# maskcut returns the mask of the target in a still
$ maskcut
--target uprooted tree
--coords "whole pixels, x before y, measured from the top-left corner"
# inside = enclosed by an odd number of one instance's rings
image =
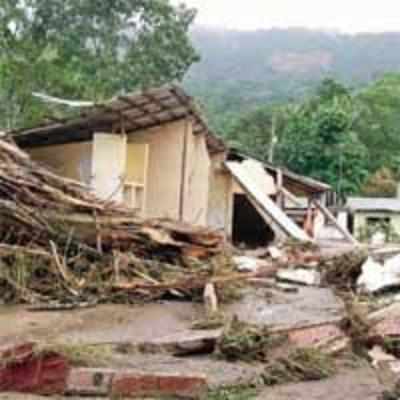
[[[31,97],[33,91],[43,91],[58,96],[95,100],[110,96],[118,92],[181,79],[192,63],[198,60],[187,31],[195,18],[195,11],[182,5],[174,6],[167,0],[0,0],[0,128],[10,128],[36,120],[43,116],[43,107]]]

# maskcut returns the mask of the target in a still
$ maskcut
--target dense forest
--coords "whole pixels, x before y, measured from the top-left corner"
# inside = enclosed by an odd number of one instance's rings
[[[372,195],[394,195],[399,178],[400,148],[400,33],[351,35],[297,29],[244,32],[207,30],[193,26],[197,10],[163,0],[31,0],[27,3],[13,0],[0,0],[0,129],[5,130],[37,123],[47,117],[62,118],[72,111],[45,104],[31,94],[39,92],[70,99],[100,101],[116,94],[170,82],[182,82],[201,102],[212,127],[231,145],[262,160],[268,160],[332,184],[341,196],[357,193]]]

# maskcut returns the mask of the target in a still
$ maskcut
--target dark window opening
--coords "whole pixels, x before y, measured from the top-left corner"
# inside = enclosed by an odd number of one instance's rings
[[[274,233],[266,223],[248,199],[246,195],[236,194],[234,197],[233,231],[233,243],[237,246],[245,246],[248,248],[255,248],[264,247],[274,241],[275,237]]]
[[[353,214],[349,214],[348,217],[347,224],[347,228],[350,233],[355,234],[355,230],[354,225],[355,227],[355,223],[354,219],[355,219]]]
[[[378,227],[384,225],[389,225],[391,221],[389,217],[368,217],[367,219],[367,223],[368,227]]]

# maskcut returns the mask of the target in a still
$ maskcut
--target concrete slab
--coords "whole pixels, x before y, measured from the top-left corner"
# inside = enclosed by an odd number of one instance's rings
[[[344,315],[345,311],[343,302],[335,296],[332,290],[327,288],[299,287],[297,293],[285,293],[262,288],[252,288],[243,299],[225,308],[228,313],[237,315],[242,321],[254,324],[264,325],[269,327],[274,331],[336,323],[340,322]]]
[[[257,400],[350,400],[376,400],[383,391],[383,389],[373,371],[367,368],[356,370],[352,370],[341,374],[331,379],[318,382],[308,382],[265,389],[257,398]]]
[[[70,311],[57,311],[31,312],[22,307],[0,307],[0,347],[6,345],[24,341],[49,341],[85,344],[128,343],[140,343],[151,338],[159,338],[176,334],[189,329],[194,319],[197,319],[202,309],[201,305],[179,302],[167,302],[135,306],[105,305],[94,308]]]

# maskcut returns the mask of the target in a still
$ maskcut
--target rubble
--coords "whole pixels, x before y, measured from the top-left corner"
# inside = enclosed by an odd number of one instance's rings
[[[382,338],[392,338],[396,337],[400,338],[400,303],[394,303],[370,314],[368,318],[372,325],[372,330],[373,334],[377,335]]]
[[[212,283],[207,283],[205,287],[203,296],[207,315],[212,315],[218,312],[218,300],[216,292],[215,287]]]
[[[360,249],[356,249],[327,259],[320,260],[319,269],[323,276],[322,283],[340,290],[351,292],[356,288],[356,283],[362,271],[362,267],[368,257],[366,251]]]
[[[337,354],[350,347],[350,340],[342,329],[338,326],[334,324],[326,324],[318,326],[305,328],[296,330],[292,330],[288,332],[289,341],[298,348],[311,348],[318,349],[327,354]]]
[[[135,215],[134,211],[114,203],[99,200],[86,189],[82,184],[56,175],[32,161],[27,155],[11,143],[0,139],[0,213],[3,223],[0,230],[0,285],[2,302],[10,303],[48,304],[52,301],[58,301],[62,309],[66,303],[78,306],[82,303],[97,301],[129,302],[144,298],[153,299],[159,298],[168,293],[182,298],[197,290],[202,289],[211,278],[221,286],[228,286],[233,281],[242,279],[242,275],[234,275],[233,265],[228,256],[221,256],[223,249],[223,238],[219,233],[166,220],[144,220]]]
[[[256,272],[260,270],[260,268],[264,267],[268,267],[269,265],[267,262],[258,258],[246,256],[239,256],[241,257],[236,256],[238,257],[233,257],[233,260],[237,266],[238,271],[245,272]]]
[[[277,279],[286,282],[294,283],[311,286],[319,286],[321,283],[321,275],[318,271],[312,270],[303,269],[297,268],[299,269],[295,269],[289,270],[291,269],[279,270],[277,273]]]
[[[369,297],[361,298],[362,291],[376,294],[400,284],[400,256],[395,256],[380,264],[358,248],[328,256],[312,243],[284,243],[251,252],[227,249],[222,236],[216,232],[167,220],[143,220],[134,211],[114,203],[98,200],[81,184],[55,175],[37,164],[11,143],[0,139],[0,215],[4,221],[0,229],[0,300],[6,304],[22,303],[31,305],[22,316],[26,321],[0,336],[3,343],[15,340],[15,332],[25,339],[37,336],[54,344],[30,344],[0,353],[0,390],[46,395],[109,396],[171,396],[197,399],[205,394],[215,375],[222,376],[227,365],[239,375],[247,371],[253,380],[266,386],[329,378],[341,370],[341,356],[368,353],[373,366],[379,369],[383,362],[396,374],[400,352],[400,310],[396,302],[377,311],[378,302]],[[162,299],[159,310],[151,315],[151,309],[141,306],[109,311],[109,316],[99,310],[103,303],[128,303],[153,302]],[[35,317],[58,314],[50,323],[36,324]],[[66,348],[65,341],[77,343],[82,341],[87,348]],[[73,321],[65,322],[62,314],[76,308]],[[207,374],[203,374],[194,366],[207,363]],[[106,346],[110,346],[111,358],[107,358]],[[231,375],[229,383],[241,381]],[[100,358],[90,352],[95,346]],[[172,302],[174,317],[164,315],[171,311]]]
[[[377,400],[383,391],[383,387],[373,371],[369,368],[365,366],[357,369],[345,369],[336,375],[322,381],[306,382],[295,383],[271,388],[269,387],[262,391],[256,400],[319,400],[323,399],[336,400]]]
[[[274,385],[286,383],[308,381],[314,381],[328,378],[336,374],[337,368],[334,358],[319,351],[314,349],[297,349],[287,355],[279,358],[270,363],[266,366],[263,378],[266,385]]]
[[[267,361],[270,351],[287,342],[287,336],[280,334],[272,334],[267,328],[254,326],[245,323],[240,321],[235,317],[224,331],[222,336],[218,342],[218,352],[219,356],[230,361],[236,361],[240,360],[245,361]]]
[[[34,351],[34,344],[27,343],[1,352],[0,359],[0,392],[5,392],[9,391],[42,395],[57,395],[65,393],[67,379],[70,369],[69,361],[63,356],[53,352],[45,352],[38,354]]]
[[[116,372],[112,379],[110,396],[113,398],[120,398],[124,396],[131,397],[151,397],[156,396],[181,398],[186,399],[197,399],[204,398],[208,388],[205,376],[186,375],[170,373],[148,374],[142,374],[135,372],[124,371],[122,372]]]
[[[37,345],[28,343],[6,351],[2,353],[0,371],[0,392],[7,392],[26,393],[51,396],[56,395],[102,396],[119,397],[125,396],[136,397],[160,396],[165,397],[171,396],[188,399],[198,399],[203,397],[208,387],[206,377],[202,375],[157,372],[151,373],[140,373],[135,370],[111,368],[76,368],[70,359],[61,353],[40,349]]]
[[[397,286],[400,286],[400,256],[398,255],[389,259],[383,264],[376,262],[370,257],[362,266],[362,273],[357,281],[357,285],[360,291],[361,292],[374,293],[379,291]]]
[[[283,257],[283,252],[278,248],[274,246],[270,246],[268,249],[268,251],[270,255],[273,260],[277,260]]]
[[[368,353],[368,355],[371,360],[371,365],[375,368],[379,368],[382,364],[382,362],[391,362],[396,361],[396,358],[392,355],[387,353],[382,347],[378,346],[374,346]]]
[[[176,334],[164,337],[153,339],[138,345],[138,349],[143,353],[169,353],[178,356],[200,354],[213,353],[223,333],[223,329],[203,330],[199,330],[183,331]]]

